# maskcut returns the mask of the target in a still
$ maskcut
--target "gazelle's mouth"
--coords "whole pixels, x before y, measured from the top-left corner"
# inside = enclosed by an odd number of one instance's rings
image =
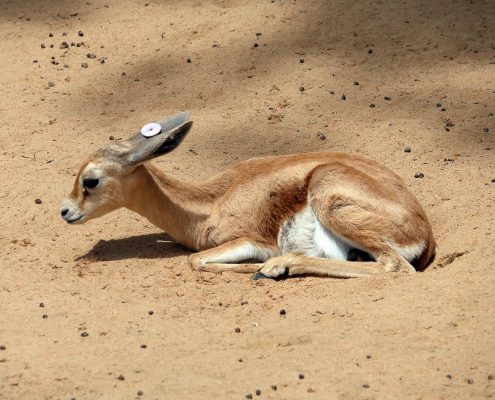
[[[85,214],[82,214],[72,219],[68,220],[65,220],[70,224],[75,223],[75,222],[80,220],[84,215]]]

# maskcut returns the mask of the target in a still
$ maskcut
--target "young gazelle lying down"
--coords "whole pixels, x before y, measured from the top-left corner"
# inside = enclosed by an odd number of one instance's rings
[[[198,252],[189,257],[190,266],[196,270],[215,272],[230,271],[256,274],[252,278],[302,275],[306,274],[342,278],[366,276],[392,271],[411,272],[424,269],[435,256],[435,245],[430,224],[421,206],[398,176],[377,162],[358,155],[326,152],[255,158],[244,161],[202,183],[186,183],[170,177],[147,161],[173,151],[180,144],[192,126],[188,113],[181,113],[151,126],[152,136],[143,131],[125,141],[104,145],[85,161],[80,169],[69,197],[65,199],[61,211],[62,218],[70,224],[79,224],[122,207],[135,211],[166,232],[178,242]],[[349,261],[359,253],[358,261]]]

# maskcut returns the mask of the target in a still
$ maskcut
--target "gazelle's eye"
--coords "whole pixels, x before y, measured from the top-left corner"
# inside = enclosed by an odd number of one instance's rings
[[[83,186],[86,188],[90,188],[88,189],[94,188],[98,185],[99,181],[99,179],[93,178],[87,178],[83,180]]]

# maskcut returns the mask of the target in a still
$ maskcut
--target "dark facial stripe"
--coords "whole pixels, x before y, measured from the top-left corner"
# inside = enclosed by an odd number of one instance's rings
[[[84,162],[80,168],[74,183],[73,189],[71,193],[71,197],[78,198],[81,194],[83,192],[80,187],[80,178],[82,173],[89,163],[87,160],[86,162]]]

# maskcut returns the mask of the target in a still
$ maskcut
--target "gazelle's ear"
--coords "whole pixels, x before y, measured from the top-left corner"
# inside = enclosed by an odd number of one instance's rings
[[[128,150],[121,154],[121,161],[127,165],[135,165],[168,153],[178,147],[189,131],[193,123],[192,121],[188,121],[190,113],[184,112],[158,122],[161,128],[160,133],[150,137],[146,137],[139,133],[127,140],[125,144]]]
[[[167,117],[157,122],[161,128],[161,134],[165,133],[176,128],[189,121],[190,116],[189,112],[181,112],[171,116]],[[124,143],[129,145],[136,145],[145,141],[149,139],[145,138],[140,131],[126,140]]]

